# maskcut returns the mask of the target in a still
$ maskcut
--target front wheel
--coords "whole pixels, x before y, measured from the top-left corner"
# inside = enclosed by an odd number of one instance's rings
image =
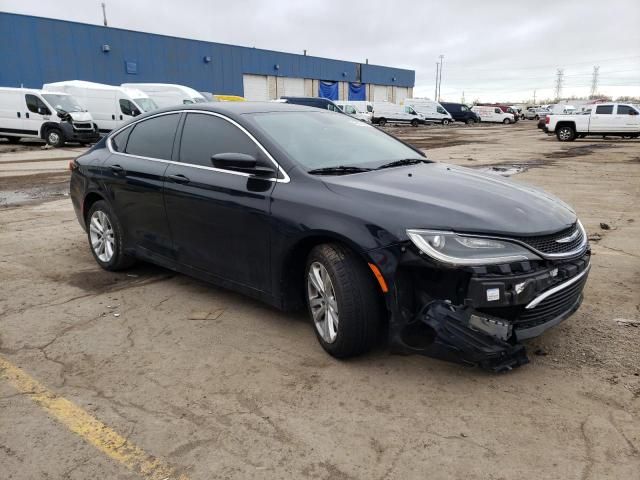
[[[46,141],[48,145],[55,147],[62,147],[64,144],[64,138],[62,133],[60,129],[56,128],[50,128],[47,132],[46,137]]]
[[[414,127],[418,127],[419,123],[420,122],[416,119],[414,119],[411,121],[411,125]]]
[[[87,231],[89,243],[93,255],[97,263],[105,270],[114,271],[120,270],[128,267],[134,263],[134,258],[124,254],[124,240],[123,230],[115,214],[109,205],[104,201],[97,201],[92,205],[87,214]]]
[[[450,120],[448,119],[443,119],[442,121],[442,125],[448,125],[450,122]]]
[[[557,128],[556,133],[557,139],[562,142],[571,141],[575,140],[575,132],[574,128],[568,125],[564,125]]]
[[[372,347],[377,337],[382,318],[382,309],[373,276],[362,259],[351,250],[340,244],[323,244],[313,248],[308,258],[305,272],[307,304],[318,341],[329,354],[337,358],[345,358],[364,353]]]
[[[465,123],[467,124],[465,125],[470,125],[474,123],[474,120],[470,118],[468,118],[469,119],[466,119]]]
[[[379,126],[385,126],[387,122],[385,118],[380,118],[377,123],[378,123]]]
[[[504,124],[506,125],[511,123],[511,120],[507,118],[506,117],[503,121],[503,125]]]

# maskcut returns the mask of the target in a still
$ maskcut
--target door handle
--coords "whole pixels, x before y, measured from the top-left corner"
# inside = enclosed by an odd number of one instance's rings
[[[21,113],[19,112],[17,112],[17,117],[20,118],[21,118]]]
[[[175,175],[168,175],[167,178],[172,181],[176,183],[183,184],[189,183],[190,179],[183,175],[179,174]]]
[[[111,165],[110,168],[116,175],[122,175],[125,173],[125,169],[121,166],[117,164],[113,164],[115,165]]]
[[[29,115],[28,111],[26,114],[25,112],[25,117],[28,118],[30,118]]]
[[[119,117],[120,120],[123,120],[123,116],[121,114]]]
[[[112,120],[115,120],[116,119],[115,115],[112,115]]]

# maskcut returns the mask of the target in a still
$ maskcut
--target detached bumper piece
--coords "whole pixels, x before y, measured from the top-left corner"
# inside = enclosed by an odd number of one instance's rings
[[[450,361],[476,366],[498,373],[505,372],[529,362],[524,346],[508,342],[508,338],[512,337],[512,325],[507,321],[482,315],[476,315],[472,309],[467,307],[455,307],[443,301],[435,301],[426,305],[414,320],[428,326],[435,335],[432,342],[420,349],[410,349],[416,352]]]

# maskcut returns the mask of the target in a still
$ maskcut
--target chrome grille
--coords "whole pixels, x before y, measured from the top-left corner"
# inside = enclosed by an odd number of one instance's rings
[[[519,241],[544,254],[560,254],[574,251],[580,247],[584,240],[584,234],[577,223],[569,228],[553,234],[534,237],[510,237],[515,240]],[[569,237],[577,231],[577,235],[572,241],[558,243],[558,240]]]

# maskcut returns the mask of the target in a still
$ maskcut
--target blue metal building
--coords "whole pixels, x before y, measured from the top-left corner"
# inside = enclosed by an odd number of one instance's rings
[[[0,12],[0,86],[41,88],[44,83],[77,79],[117,85],[124,83],[147,82],[174,83],[186,85],[201,91],[255,97],[275,98],[290,93],[317,96],[321,93],[343,99],[358,99],[400,101],[411,94],[416,72],[409,70],[194,40],[73,22]]]

